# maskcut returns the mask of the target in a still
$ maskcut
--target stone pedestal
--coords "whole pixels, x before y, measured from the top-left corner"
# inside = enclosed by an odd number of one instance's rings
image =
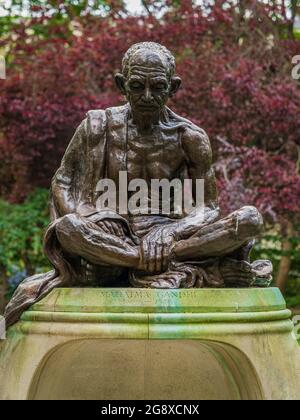
[[[283,400],[300,398],[300,351],[294,335],[290,314],[278,289],[196,290],[95,289],[57,289],[42,301],[23,314],[21,321],[8,331],[6,341],[0,342],[0,399],[178,399],[183,400],[224,399],[243,400],[278,399]]]

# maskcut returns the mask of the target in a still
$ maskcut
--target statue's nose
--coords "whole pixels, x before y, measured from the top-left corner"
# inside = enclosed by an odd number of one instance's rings
[[[149,102],[152,101],[152,94],[150,89],[148,88],[146,88],[144,92],[144,97],[145,101]]]

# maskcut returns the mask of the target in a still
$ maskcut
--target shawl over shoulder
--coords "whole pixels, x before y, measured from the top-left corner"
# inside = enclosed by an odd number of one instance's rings
[[[75,261],[63,253],[56,236],[56,225],[60,218],[68,214],[77,213],[84,217],[95,214],[96,209],[93,205],[93,199],[90,188],[104,176],[105,162],[107,112],[100,110],[88,112],[87,117],[80,125],[76,131],[66,151],[61,164],[52,181],[50,209],[52,222],[48,228],[44,240],[44,250],[47,257],[55,269],[47,273],[33,276],[24,280],[16,290],[11,300],[7,306],[4,315],[8,327],[18,321],[22,313],[35,303],[40,300],[56,287],[72,287],[76,282],[78,275],[78,265],[81,261]],[[122,112],[122,108],[116,109],[114,113]]]

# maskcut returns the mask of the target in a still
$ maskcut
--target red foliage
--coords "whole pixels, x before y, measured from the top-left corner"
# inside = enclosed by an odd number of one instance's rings
[[[28,23],[15,29],[13,55],[8,71],[8,80],[0,82],[0,152],[2,157],[0,165],[0,195],[14,201],[21,201],[34,186],[47,187],[73,131],[89,109],[114,105],[122,102],[114,86],[113,73],[120,69],[121,56],[132,43],[145,40],[153,40],[164,44],[176,54],[178,64],[177,69],[183,80],[183,87],[171,103],[174,109],[202,126],[210,135],[216,156],[222,202],[227,211],[244,204],[256,204],[272,222],[280,218],[297,218],[300,201],[300,179],[297,167],[299,145],[300,97],[299,85],[291,77],[291,57],[297,53],[298,42],[279,37],[279,31],[285,23],[279,12],[258,1],[250,1],[253,12],[250,17],[244,18],[232,7],[224,7],[225,1],[217,1],[209,12],[192,5],[191,0],[185,0],[176,8],[169,4],[160,20],[151,15],[136,17],[114,14],[106,18],[87,16],[72,23],[77,30],[67,37],[67,27],[56,25],[50,28],[50,37],[45,39],[26,33]],[[38,17],[31,24],[41,23],[45,17]],[[277,24],[269,17],[276,12]]]
[[[283,222],[289,217],[294,217],[296,221],[299,213],[300,182],[300,178],[295,171],[295,164],[285,156],[272,154],[260,149],[256,147],[235,147],[227,145],[223,146],[223,158],[218,161],[216,167],[220,175],[219,180],[219,187],[222,192],[221,196],[222,208],[231,211],[237,207],[252,203],[257,205],[265,216],[266,221],[272,224],[279,221]]]

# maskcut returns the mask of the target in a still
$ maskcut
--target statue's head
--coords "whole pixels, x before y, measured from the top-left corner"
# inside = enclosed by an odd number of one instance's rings
[[[123,59],[122,68],[122,73],[118,73],[115,77],[117,85],[122,94],[126,96],[130,104],[133,111],[139,114],[150,114],[155,113],[163,108],[169,98],[175,94],[179,88],[181,83],[181,79],[175,75],[175,58],[168,49],[161,45],[153,42],[144,42],[133,45],[126,53]]]

